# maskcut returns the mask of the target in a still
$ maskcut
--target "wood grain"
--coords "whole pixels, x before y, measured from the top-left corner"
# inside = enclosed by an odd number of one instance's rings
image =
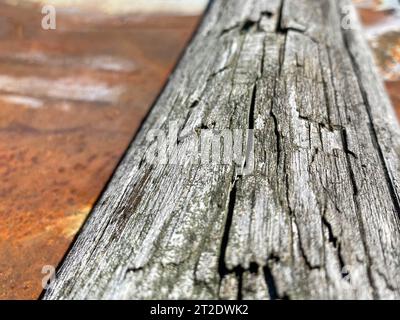
[[[45,299],[343,299],[400,298],[399,127],[373,62],[371,53],[356,22],[352,29],[342,29],[342,9],[346,6],[354,10],[349,0],[278,0],[222,1],[212,2],[197,33],[129,149],[58,272],[56,281],[44,295]],[[254,150],[254,172],[246,175],[239,165],[201,164],[185,161],[185,145],[203,129],[228,129],[253,129],[254,139],[243,139],[242,150]],[[178,156],[185,164],[163,164],[146,161],[145,156],[157,143],[149,138],[153,129],[167,130],[172,120],[181,124],[178,136]],[[253,159],[246,158],[243,165]]]

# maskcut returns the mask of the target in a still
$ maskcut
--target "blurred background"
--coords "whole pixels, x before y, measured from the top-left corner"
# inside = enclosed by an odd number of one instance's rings
[[[36,299],[42,291],[42,266],[47,265],[57,266],[106,183],[135,132],[163,85],[195,29],[206,5],[206,0],[0,0],[0,263],[0,299]],[[354,0],[365,28],[365,34],[375,54],[375,58],[397,113],[400,118],[400,6],[398,1]],[[56,29],[42,29],[42,7],[48,3],[56,7]]]

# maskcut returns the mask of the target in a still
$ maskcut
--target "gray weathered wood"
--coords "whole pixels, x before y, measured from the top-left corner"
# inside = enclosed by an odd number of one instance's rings
[[[216,0],[211,4],[199,29],[161,95],[136,137],[58,272],[56,281],[44,295],[45,299],[210,298],[276,299],[349,298],[400,298],[400,292],[399,127],[374,65],[370,50],[363,38],[358,21],[348,30],[342,27],[342,9],[352,4],[347,0]],[[183,151],[186,143],[202,129],[254,129],[254,173],[245,175],[238,165],[201,164],[189,163],[185,165],[150,163],[143,156],[157,143],[149,138],[152,129],[167,129],[172,120],[180,122],[178,159],[186,161]],[[243,142],[243,149],[252,151],[250,135]]]

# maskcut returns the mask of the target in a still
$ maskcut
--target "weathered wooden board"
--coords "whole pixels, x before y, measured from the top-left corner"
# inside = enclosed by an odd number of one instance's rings
[[[354,9],[348,0],[257,0],[247,1],[217,0],[211,4],[200,28],[128,151],[58,272],[56,281],[44,295],[45,299],[127,299],[230,298],[235,299],[400,298],[399,128],[357,21],[348,30],[344,12]],[[253,135],[247,130],[240,146],[248,155],[241,164],[197,164],[185,156],[185,148],[200,131],[207,129],[252,129]],[[150,162],[145,156],[158,142],[153,138],[154,128],[167,131],[173,121],[180,123],[178,135],[178,158],[185,164]],[[243,171],[254,163],[254,171]]]

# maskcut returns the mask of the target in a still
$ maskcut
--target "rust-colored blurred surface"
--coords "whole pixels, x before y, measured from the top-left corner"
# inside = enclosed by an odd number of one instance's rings
[[[41,23],[42,15],[39,8],[32,5],[14,6],[0,2],[0,232],[0,299],[36,299],[42,290],[41,280],[45,276],[41,272],[44,265],[57,266],[127,146],[144,115],[155,98],[198,22],[198,17],[172,16],[113,16],[101,14],[57,11],[57,30],[42,30]]]
[[[367,38],[374,52],[376,62],[382,74],[388,92],[398,117],[400,120],[400,2],[397,0],[354,0],[355,4],[357,5]]]

